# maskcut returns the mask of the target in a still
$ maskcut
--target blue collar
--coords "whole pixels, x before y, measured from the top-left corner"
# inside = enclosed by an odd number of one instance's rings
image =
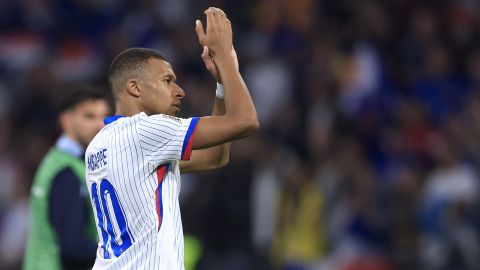
[[[58,149],[71,155],[77,157],[82,157],[84,153],[84,150],[82,146],[78,142],[71,138],[63,134],[57,139],[56,144],[55,144],[57,148]]]
[[[105,118],[104,120],[104,124],[107,125],[119,119],[120,118],[126,117],[122,115],[113,115],[115,116],[110,116]]]

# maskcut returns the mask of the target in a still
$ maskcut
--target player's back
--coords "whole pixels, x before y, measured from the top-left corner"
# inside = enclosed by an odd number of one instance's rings
[[[183,269],[183,235],[178,198],[180,186],[179,160],[191,151],[191,135],[196,123],[196,119],[182,119],[161,115],[148,116],[141,113],[130,117],[111,117],[106,119],[106,125],[88,146],[85,157],[86,165],[86,179],[96,217],[99,245],[94,269]]]

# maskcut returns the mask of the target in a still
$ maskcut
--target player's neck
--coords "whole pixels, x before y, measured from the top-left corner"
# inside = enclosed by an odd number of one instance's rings
[[[116,110],[115,114],[117,115],[130,116],[140,113],[142,111],[138,106],[138,105],[134,103],[121,101],[117,100],[115,106]]]

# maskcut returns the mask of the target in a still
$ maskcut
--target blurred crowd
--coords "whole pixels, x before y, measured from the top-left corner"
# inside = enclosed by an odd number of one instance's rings
[[[201,51],[194,29],[194,22],[209,5],[224,9],[232,22],[241,71],[256,103],[262,129],[255,136],[233,143],[230,165],[216,172],[183,176],[181,199],[184,232],[196,240],[199,257],[196,269],[378,270],[403,269],[447,270],[480,269],[480,24],[480,0],[247,0],[243,1],[225,0],[2,0],[0,7],[0,269],[16,269],[21,267],[28,223],[28,197],[33,175],[42,157],[58,136],[55,101],[65,83],[89,82],[107,87],[106,72],[113,57],[122,50],[133,46],[157,49],[169,59],[186,94],[181,116],[209,115],[213,104],[215,84],[200,60]]]

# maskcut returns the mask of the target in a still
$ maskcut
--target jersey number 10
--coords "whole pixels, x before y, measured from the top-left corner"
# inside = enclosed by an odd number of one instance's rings
[[[127,221],[125,217],[124,212],[119,200],[116,192],[112,184],[106,179],[102,179],[99,189],[96,183],[93,183],[91,188],[92,194],[92,199],[94,203],[99,227],[101,231],[103,242],[102,246],[105,260],[110,258],[110,249],[117,258],[132,245],[132,237],[127,226]]]

